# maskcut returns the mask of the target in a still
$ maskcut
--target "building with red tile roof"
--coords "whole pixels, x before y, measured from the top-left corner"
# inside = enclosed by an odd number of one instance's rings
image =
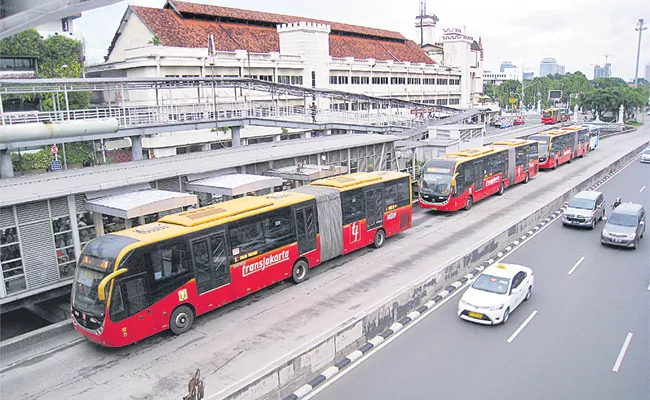
[[[162,8],[129,6],[108,50],[105,63],[90,67],[90,74],[96,76],[111,76],[138,77],[147,76],[192,77],[197,76],[249,77],[281,83],[302,85],[417,101],[429,104],[460,106],[466,102],[461,99],[461,69],[434,61],[425,50],[398,32],[314,19],[172,0],[168,0]]]

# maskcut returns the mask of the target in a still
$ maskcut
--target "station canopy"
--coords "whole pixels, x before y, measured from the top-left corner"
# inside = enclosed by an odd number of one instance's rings
[[[86,200],[85,208],[90,211],[121,218],[128,219],[155,213],[166,211],[197,204],[198,200],[196,195],[186,193],[176,192],[154,189],[149,189],[111,195]]]
[[[187,182],[185,186],[187,190],[204,193],[209,193],[216,195],[236,196],[265,189],[270,189],[283,184],[283,180],[279,177],[245,174],[227,174],[218,176],[210,177]]]

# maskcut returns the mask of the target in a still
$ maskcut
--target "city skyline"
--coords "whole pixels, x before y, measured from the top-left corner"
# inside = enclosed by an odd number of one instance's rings
[[[502,61],[510,60],[516,65],[535,72],[535,76],[539,76],[539,63],[543,58],[552,57],[566,67],[567,72],[581,71],[591,78],[594,64],[600,64],[603,52],[616,51],[610,58],[610,63],[616,66],[616,75],[626,79],[633,79],[636,50],[636,33],[633,25],[646,9],[644,0],[630,0],[625,8],[603,3],[596,8],[587,0],[577,0],[568,4],[532,4],[523,12],[500,7],[501,2],[468,0],[466,8],[451,4],[429,2],[427,10],[440,18],[436,34],[441,34],[443,28],[454,27],[467,29],[467,34],[475,37],[482,36],[486,59],[486,70],[499,70]],[[408,7],[394,7],[394,3],[383,0],[372,2],[368,0],[332,0],[326,3],[297,3],[281,0],[271,3],[259,0],[192,0],[192,2],[307,17],[397,31],[406,37],[415,40],[414,18],[418,13],[419,3],[414,0],[408,3]],[[86,12],[75,23],[75,29],[83,34],[87,43],[87,55],[90,61],[101,62],[128,4],[159,8],[165,4],[165,0],[129,0],[110,6]],[[572,16],[572,11],[579,11],[583,19],[588,19],[601,28],[596,30],[579,30]],[[650,52],[645,44],[641,56],[641,66],[650,62]],[[499,17],[499,23],[495,24],[490,16]],[[579,46],[584,50],[577,53],[575,45]],[[514,36],[522,40],[513,40]]]

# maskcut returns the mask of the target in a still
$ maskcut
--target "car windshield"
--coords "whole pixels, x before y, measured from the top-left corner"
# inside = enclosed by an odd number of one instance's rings
[[[571,208],[588,210],[592,210],[594,209],[595,201],[591,199],[577,198],[573,198],[570,202],[568,206]]]
[[[607,224],[626,227],[634,227],[637,225],[638,219],[636,215],[619,213],[614,212],[607,221]]]
[[[490,275],[482,274],[476,280],[471,287],[475,289],[492,293],[501,294],[506,294],[509,286],[509,278],[498,277]]]
[[[650,149],[645,149],[647,150],[644,150],[643,154],[646,155],[650,155]]]

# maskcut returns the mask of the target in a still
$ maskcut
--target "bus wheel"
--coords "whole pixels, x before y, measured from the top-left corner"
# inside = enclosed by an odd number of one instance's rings
[[[526,173],[525,176],[525,178],[523,182],[525,184],[529,182],[529,173]]]
[[[375,234],[373,244],[374,248],[380,248],[384,245],[386,237],[386,232],[382,229],[378,229]]]
[[[299,259],[294,265],[292,271],[292,278],[291,278],[294,283],[298,284],[302,282],[306,279],[308,273],[309,267],[308,262],[303,259]]]
[[[470,210],[473,204],[473,200],[472,196],[468,196],[467,200],[466,201],[465,210]]]
[[[183,334],[191,329],[194,319],[194,314],[191,308],[185,305],[181,305],[174,310],[171,315],[170,320],[170,328],[173,333],[177,335]]]
[[[504,182],[501,182],[498,190],[497,195],[501,196],[502,195],[503,195],[505,188],[504,184],[502,183]]]

